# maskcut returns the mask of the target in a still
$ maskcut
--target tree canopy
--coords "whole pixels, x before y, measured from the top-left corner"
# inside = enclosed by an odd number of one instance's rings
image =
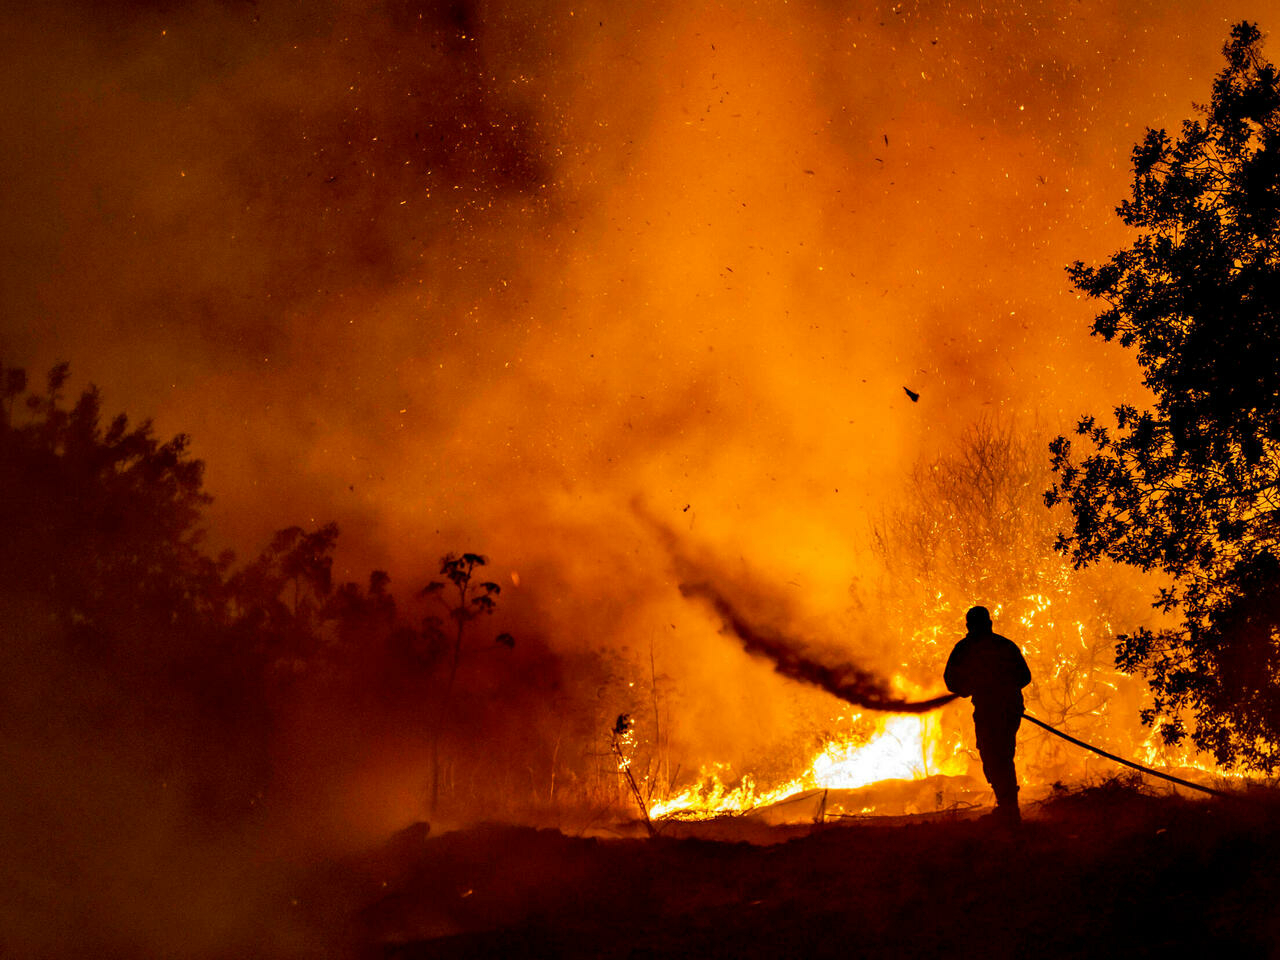
[[[1059,436],[1050,447],[1057,481],[1046,494],[1047,504],[1068,503],[1073,523],[1057,544],[1080,567],[1108,558],[1168,576],[1155,605],[1174,616],[1178,626],[1161,630],[1140,629],[1117,638],[1117,665],[1146,675],[1153,695],[1142,717],[1173,744],[1187,737],[1222,763],[1270,771],[1280,765],[1280,320],[1280,91],[1275,69],[1261,54],[1262,36],[1255,24],[1239,23],[1224,48],[1226,64],[1213,83],[1211,101],[1172,138],[1165,130],[1149,130],[1134,150],[1131,195],[1116,211],[1138,233],[1133,243],[1096,267],[1077,262],[1067,270],[1077,289],[1106,305],[1091,327],[1094,334],[1133,350],[1154,403],[1146,410],[1125,403],[1115,408],[1114,426],[1085,415],[1075,430],[1087,455],[1078,457],[1071,440]]]
[[[444,734],[529,727],[528,716],[510,704],[535,695],[531,675],[546,689],[559,666],[545,648],[524,644],[521,670],[495,657],[484,678],[494,697],[453,689],[464,624],[494,610],[498,584],[471,578],[486,561],[479,554],[445,555],[440,570],[458,591],[457,605],[444,604],[458,624],[456,637],[443,639],[438,617],[415,627],[396,603],[386,571],[374,570],[365,585],[334,578],[338,525],[281,528],[255,558],[239,564],[230,552],[211,557],[205,547],[204,464],[191,456],[187,435],[159,440],[149,420],[133,425],[125,415],[104,418],[100,393],[92,386],[68,398],[69,367],[59,363],[34,387],[23,369],[0,364],[0,729],[0,748],[30,743],[68,769],[86,766],[81,744],[103,744],[101,755],[129,754],[128,767],[143,785],[170,784],[202,819],[226,822],[254,814],[270,789],[282,794],[287,776],[276,764],[292,728],[317,714],[347,717],[343,728],[373,738],[389,729]],[[523,741],[531,754],[547,751],[534,730]],[[65,737],[49,741],[50,710]],[[515,641],[505,631],[496,641],[509,651]]]

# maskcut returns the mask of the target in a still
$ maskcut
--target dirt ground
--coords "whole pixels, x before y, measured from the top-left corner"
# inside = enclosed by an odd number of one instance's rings
[[[1150,796],[1123,782],[1115,781],[1027,806],[1024,828],[1014,836],[967,813],[779,827],[731,821],[682,829],[686,836],[616,839],[569,836],[557,831],[491,824],[432,837],[423,824],[397,835],[384,847],[318,876],[309,904],[351,956],[406,959],[487,957],[645,958],[654,957],[962,957],[1007,958],[1205,956],[1280,957],[1280,801],[1270,792],[1232,801]],[[736,828],[756,842],[731,839]]]

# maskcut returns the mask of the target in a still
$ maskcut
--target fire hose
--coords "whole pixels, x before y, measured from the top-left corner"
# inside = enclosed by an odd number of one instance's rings
[[[906,701],[889,695],[873,675],[850,664],[832,666],[806,657],[790,640],[754,627],[720,591],[709,582],[680,584],[680,590],[685,597],[699,597],[710,603],[730,630],[738,637],[746,652],[769,659],[777,672],[788,678],[816,686],[855,706],[887,712],[921,714],[941,707],[958,698],[958,694],[950,693],[922,701]],[[1217,796],[1231,798],[1237,795],[1198,784],[1127,760],[1062,732],[1024,711],[1021,716],[1055,736],[1129,768],[1195,790]]]
[[[1121,757],[1058,730],[1047,723],[1024,711],[1022,717],[1057,737],[1112,761],[1146,774],[1163,779],[1188,788],[1221,797],[1234,798],[1235,794],[1198,784],[1151,768]],[[959,695],[951,694],[938,697],[915,706],[930,708],[943,705],[957,699]]]
[[[1022,716],[1027,720],[1060,738],[1122,765],[1194,790],[1217,796],[1231,798],[1233,794],[1198,784],[1139,764],[1115,755],[1060,731],[1024,711]]]

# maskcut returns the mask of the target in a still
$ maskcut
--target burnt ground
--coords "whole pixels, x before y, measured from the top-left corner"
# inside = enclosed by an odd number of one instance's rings
[[[356,956],[415,960],[480,957],[977,957],[1216,956],[1280,957],[1280,803],[1270,792],[1235,801],[1149,796],[1116,781],[1031,805],[1023,830],[1015,836],[965,814],[768,828],[766,844],[691,836],[624,839],[579,838],[554,831],[489,824],[430,838],[423,825],[400,834],[383,849],[338,868],[343,876],[316,881],[328,891],[312,905]],[[733,824],[714,826],[720,836],[732,836]]]

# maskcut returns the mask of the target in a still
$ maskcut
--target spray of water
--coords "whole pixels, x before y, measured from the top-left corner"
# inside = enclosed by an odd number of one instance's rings
[[[739,639],[747,653],[769,659],[777,673],[790,679],[816,686],[847,702],[868,710],[901,713],[924,713],[938,708],[956,699],[956,694],[948,694],[921,701],[908,701],[891,695],[886,680],[853,664],[820,662],[801,652],[801,645],[794,641],[751,624],[721,592],[707,583],[681,584],[680,589],[684,596],[704,600],[712,606],[731,633]]]

